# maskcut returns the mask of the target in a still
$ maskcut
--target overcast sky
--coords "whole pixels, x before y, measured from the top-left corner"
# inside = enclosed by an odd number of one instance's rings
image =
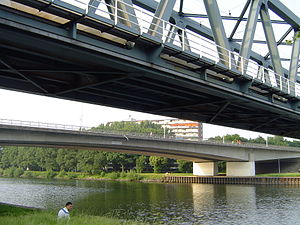
[[[87,126],[93,126],[110,121],[128,120],[128,119],[133,118],[138,120],[151,119],[164,119],[164,117],[129,111],[83,103],[46,97],[0,89],[0,103],[1,107],[0,112],[0,118],[9,119],[33,121],[39,121],[53,123],[67,124]],[[204,127],[204,138],[206,138],[214,136],[238,133],[245,137],[255,138],[259,135],[266,137],[267,135],[258,133],[205,124]],[[233,16],[238,16],[244,4],[245,0],[236,1],[228,0],[219,1],[221,14],[225,15],[230,12]],[[293,10],[297,16],[300,14],[300,5],[298,1],[288,0],[282,0],[282,2]],[[193,2],[201,8],[201,4],[199,4],[193,0],[185,1],[190,3]],[[190,5],[185,5],[186,10],[191,9]]]

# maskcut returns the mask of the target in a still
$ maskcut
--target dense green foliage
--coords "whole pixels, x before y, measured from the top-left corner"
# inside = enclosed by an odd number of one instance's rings
[[[150,165],[153,167],[154,173],[157,173],[166,172],[168,163],[168,159],[164,157],[150,156],[149,161]]]
[[[286,146],[296,147],[300,147],[300,141],[295,140],[291,141],[288,140],[281,136],[276,136],[268,137],[268,140],[267,140],[261,136],[256,137],[258,138],[253,139],[249,139],[242,137],[238,134],[234,134],[232,135],[226,135],[222,137],[221,136],[217,136],[212,138],[209,138],[210,141],[214,141],[230,143],[247,143],[264,144],[268,143],[269,145]]]

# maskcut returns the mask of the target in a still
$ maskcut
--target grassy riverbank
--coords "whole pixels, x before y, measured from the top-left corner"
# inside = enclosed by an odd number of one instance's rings
[[[121,224],[132,225],[145,224],[133,221],[125,221],[118,219],[99,216],[77,215],[72,215],[70,220],[68,223],[60,222],[58,224],[56,217],[56,212],[47,211],[35,209],[24,208],[22,207],[3,204],[0,203],[0,225],[59,225],[63,224],[74,225],[117,225]]]
[[[300,173],[269,173],[267,174],[259,174],[255,176],[262,177],[300,177]]]
[[[49,171],[27,171],[20,173],[17,171],[11,171],[10,172],[11,168],[0,172],[0,176],[5,177],[10,177],[33,178],[40,178],[45,179],[49,178],[60,179],[71,179],[94,180],[109,180],[132,181],[155,182],[159,182],[166,176],[192,176],[192,173],[137,173],[133,170],[125,172],[112,172],[108,173],[102,172],[98,174],[91,174],[79,172],[67,172],[63,171],[59,172]]]

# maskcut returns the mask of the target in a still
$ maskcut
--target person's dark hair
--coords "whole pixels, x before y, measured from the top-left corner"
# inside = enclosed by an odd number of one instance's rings
[[[72,205],[72,203],[71,202],[67,202],[65,206]]]

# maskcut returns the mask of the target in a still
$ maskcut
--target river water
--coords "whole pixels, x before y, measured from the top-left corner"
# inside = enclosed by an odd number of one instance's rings
[[[53,180],[0,178],[0,202],[57,210],[63,206],[65,202],[72,201],[75,209],[73,213],[83,212],[87,214],[113,216],[124,219],[131,219],[148,222],[152,224],[182,224],[186,225],[193,224],[240,224],[244,225],[265,224],[300,224],[300,187],[293,185],[289,186],[285,185],[222,185],[200,184],[171,184],[103,181]]]

